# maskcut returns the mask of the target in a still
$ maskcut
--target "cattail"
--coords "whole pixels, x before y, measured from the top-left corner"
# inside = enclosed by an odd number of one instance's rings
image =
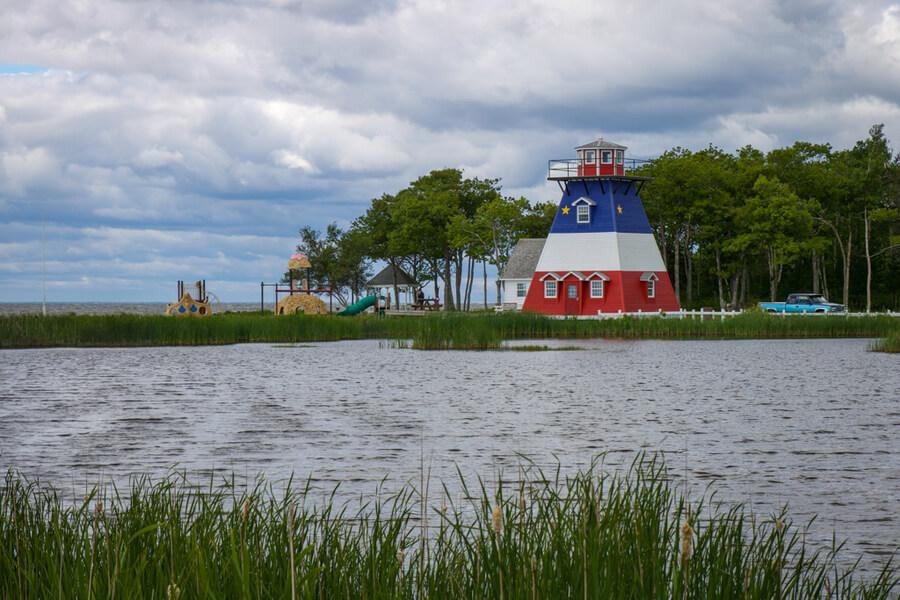
[[[295,516],[295,504],[293,501],[288,504],[287,509],[287,525],[290,532],[293,532],[294,528]]]
[[[401,549],[402,550],[398,550],[396,555],[398,563],[403,564],[403,563],[405,559],[405,552]]]
[[[173,582],[168,585],[167,590],[167,600],[178,600],[182,593],[179,587]]]
[[[685,521],[682,526],[681,531],[682,538],[681,541],[681,558],[682,564],[686,564],[691,559],[693,552],[693,541],[694,531],[688,521]]]
[[[501,506],[498,504],[494,506],[492,513],[492,522],[495,533],[500,534],[502,530],[502,511]]]
[[[526,510],[526,502],[524,494],[520,494],[519,504],[520,512],[525,512]]]
[[[246,499],[243,504],[242,509],[242,519],[246,522],[248,518],[250,509],[250,503],[249,499]]]
[[[104,508],[102,500],[98,499],[96,503],[95,504],[95,517],[99,518],[103,513],[104,512]]]
[[[785,526],[784,522],[781,518],[777,518],[775,521],[775,527],[777,531],[779,534],[783,532],[785,528]]]

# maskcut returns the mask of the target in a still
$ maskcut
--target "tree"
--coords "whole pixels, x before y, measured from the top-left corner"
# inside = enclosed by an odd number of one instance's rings
[[[763,249],[768,267],[769,283],[769,296],[773,302],[776,298],[784,267],[796,261],[806,250],[812,223],[811,207],[808,202],[800,199],[789,187],[775,178],[769,179],[761,174],[753,187],[754,194],[739,211],[739,218],[747,224],[747,231],[733,239],[729,245],[735,249],[745,251],[753,247]]]
[[[433,262],[435,274],[440,271],[444,282],[444,310],[455,310],[451,281],[451,270],[456,258],[455,249],[450,237],[449,224],[460,211],[461,172],[456,169],[445,169],[432,172],[416,180],[407,188],[398,193],[390,211],[392,226],[389,236],[389,252],[398,256],[420,253]]]

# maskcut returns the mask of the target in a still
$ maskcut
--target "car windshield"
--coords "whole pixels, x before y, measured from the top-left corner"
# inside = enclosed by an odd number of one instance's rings
[[[812,295],[808,296],[809,302],[813,304],[824,304],[828,303],[827,299],[822,295]]]

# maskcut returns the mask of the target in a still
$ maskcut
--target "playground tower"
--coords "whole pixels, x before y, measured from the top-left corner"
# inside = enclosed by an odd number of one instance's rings
[[[634,160],[625,158],[626,147],[600,139],[576,148],[576,159],[550,160],[548,179],[557,182],[562,192],[558,209],[532,278],[523,306],[525,311],[562,315],[595,315],[599,313],[676,311],[680,307],[638,193],[648,178],[626,175],[626,164],[634,165]]]

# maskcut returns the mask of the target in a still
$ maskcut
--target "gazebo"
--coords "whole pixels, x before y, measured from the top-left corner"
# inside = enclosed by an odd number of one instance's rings
[[[367,293],[374,294],[379,297],[383,295],[385,290],[392,290],[396,288],[398,293],[406,293],[405,304],[408,305],[414,302],[416,293],[419,287],[418,282],[409,274],[401,268],[388,265],[377,274],[370,279],[364,286]],[[394,298],[391,308],[399,309],[401,305],[399,298]]]

